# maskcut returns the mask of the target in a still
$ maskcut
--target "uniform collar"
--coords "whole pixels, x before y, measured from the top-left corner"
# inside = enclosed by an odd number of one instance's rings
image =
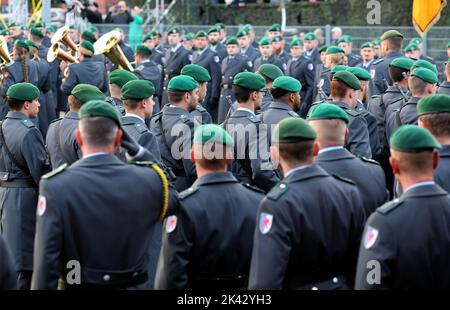
[[[64,118],[71,119],[79,120],[77,119],[79,119],[78,112],[71,111],[67,112],[64,116]]]
[[[411,185],[404,191],[405,193],[412,189],[421,187],[426,186],[435,185],[435,182],[433,181],[424,181],[426,182],[422,182],[416,183],[412,185]]]
[[[339,150],[343,150],[344,148],[344,146],[334,146],[330,147],[327,147],[320,150],[319,151],[318,153],[319,155],[325,153],[334,151]]]
[[[311,165],[302,165],[304,166],[300,166],[290,170],[285,174],[285,178],[292,174],[292,173],[300,171],[305,169],[309,167],[311,167]]]
[[[314,164],[305,167],[304,169],[293,171],[291,173],[287,173],[287,177],[284,177],[283,181],[288,183],[292,183],[312,178],[317,177],[328,177],[329,175],[320,167]]]
[[[418,183],[413,185],[408,188],[400,198],[400,199],[410,197],[420,197],[439,196],[443,196],[448,195],[448,192],[447,192],[433,182],[433,184],[424,184]],[[429,183],[427,182],[422,182],[425,183]],[[420,186],[415,186],[415,185],[419,185]]]
[[[199,178],[193,183],[192,187],[196,187],[204,185],[214,184],[221,183],[238,183],[238,181],[233,175],[231,172],[217,172],[215,173],[210,173]]]
[[[173,48],[170,49],[170,51],[174,53],[181,47],[181,43],[177,43],[179,44]]]
[[[442,145],[442,147],[439,151],[440,157],[450,157],[450,145]]]
[[[106,166],[114,164],[123,164],[123,162],[113,154],[102,152],[97,152],[99,153],[94,153],[82,158],[74,163],[71,167],[82,166]]]
[[[141,117],[135,114],[131,113],[126,113],[124,117],[135,118],[144,123],[145,123],[145,120]]]
[[[164,112],[163,114],[174,114],[178,115],[183,114],[189,115],[189,112],[186,110],[182,108],[174,106],[168,105],[167,105],[163,108]]]
[[[256,116],[255,112],[247,108],[238,107],[237,110],[238,111],[243,111],[248,113],[252,115],[252,116]]]
[[[6,116],[6,118],[18,119],[23,120],[27,120],[29,119],[26,115],[21,112],[13,111],[9,111]]]
[[[280,102],[272,102],[269,106],[269,108],[273,108],[285,110],[289,111],[293,111],[292,107],[287,104],[288,103]]]

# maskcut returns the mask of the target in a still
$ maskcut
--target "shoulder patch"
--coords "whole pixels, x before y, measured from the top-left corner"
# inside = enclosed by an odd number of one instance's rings
[[[299,116],[296,112],[292,111],[288,111],[288,114],[293,117],[299,117]]]
[[[36,126],[29,120],[27,119],[23,120],[20,122],[28,128],[32,128]]]
[[[246,183],[242,183],[240,184],[247,188],[253,191],[265,194],[265,192],[259,188]]]
[[[382,58],[384,57],[380,58],[373,62],[372,65],[376,65],[382,62],[383,60],[384,62],[384,58]]]
[[[380,163],[372,159],[367,158],[362,156],[358,156],[362,161],[373,164],[380,166]]]
[[[65,163],[48,173],[43,175],[42,178],[43,179],[49,179],[60,173],[66,169],[70,165],[67,163]]]
[[[404,200],[400,198],[398,198],[391,201],[376,209],[376,211],[384,215],[388,214],[390,212],[402,204]]]
[[[178,194],[179,198],[182,200],[188,197],[198,191],[198,188],[191,187]]]
[[[148,131],[150,131],[146,128],[147,127],[141,124],[134,124],[134,126],[140,135],[141,134],[142,134]]]
[[[276,201],[283,195],[288,191],[288,185],[284,183],[279,183],[268,192],[267,197],[268,198],[272,200]]]
[[[252,122],[256,124],[256,123],[260,123],[261,121],[261,119],[257,116],[253,116],[253,115],[247,118]]]
[[[354,185],[356,185],[356,184],[353,180],[340,176],[336,174],[331,174],[331,176],[338,180]]]
[[[51,121],[51,123],[54,123],[59,121],[63,119],[64,118],[58,118],[56,119]]]

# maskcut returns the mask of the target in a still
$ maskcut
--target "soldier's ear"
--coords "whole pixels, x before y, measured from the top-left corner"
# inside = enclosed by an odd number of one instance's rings
[[[81,135],[80,130],[77,128],[74,133],[76,140],[76,141],[81,149],[81,147],[82,147],[84,143],[83,142]]]
[[[438,152],[437,151],[433,151],[433,169],[436,169],[438,165],[440,158],[440,156]]]
[[[345,141],[347,141],[349,133],[349,131],[348,127],[346,127],[345,132]]]
[[[391,156],[389,159],[389,162],[392,169],[394,175],[398,174],[399,172],[398,166],[395,159]]]
[[[316,140],[313,145],[313,156],[317,156],[319,152],[320,148],[318,143],[317,140]]]
[[[192,147],[190,151],[190,160],[195,163],[195,158],[194,147]]]

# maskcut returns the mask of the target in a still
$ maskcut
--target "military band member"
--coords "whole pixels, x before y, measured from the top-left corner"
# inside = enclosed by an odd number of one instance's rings
[[[43,40],[41,44],[42,45],[47,48],[49,48],[51,45],[51,40],[47,33],[48,32],[46,28],[45,22],[41,21],[37,22],[32,26],[34,27],[41,31],[41,32],[43,35]]]
[[[110,73],[108,78],[109,82],[109,87],[110,97],[107,98],[107,102],[109,102],[116,107],[122,116],[126,114],[125,110],[124,105],[121,99],[121,88],[128,82],[132,80],[137,80],[138,78],[136,75],[126,70],[120,69],[116,69]]]
[[[259,114],[267,110],[272,102],[273,102],[273,98],[270,90],[272,89],[273,81],[279,77],[283,76],[283,72],[280,68],[275,65],[271,64],[263,64],[257,69],[256,73],[262,76],[265,80],[265,86],[263,90],[263,95],[261,105],[258,110]],[[236,110],[234,108],[233,112]]]
[[[353,285],[353,280],[358,248],[365,219],[365,215],[358,190],[353,182],[346,179],[332,177],[321,168],[313,163],[313,150],[317,148],[315,144],[316,134],[306,121],[300,118],[287,118],[280,122],[274,130],[271,149],[272,159],[278,161],[285,178],[272,189],[262,201],[258,210],[248,289],[350,289]],[[336,214],[333,218],[324,214]],[[333,240],[329,239],[332,234]]]
[[[0,170],[3,176],[0,186],[1,199],[0,204],[2,234],[13,255],[15,271],[18,273],[17,284],[18,289],[29,289],[33,270],[33,248],[35,232],[36,210],[38,199],[38,186],[41,176],[50,170],[50,163],[41,133],[30,119],[37,117],[40,105],[38,100],[40,93],[37,87],[29,83],[16,83],[9,88],[7,94],[7,100],[10,110],[5,119],[0,125]]]
[[[352,42],[353,40],[352,36],[348,35],[343,35],[337,40],[338,44],[338,46],[342,48],[345,52],[345,54],[347,57],[348,66],[352,67],[357,66],[361,63],[361,58],[353,53],[353,46]]]

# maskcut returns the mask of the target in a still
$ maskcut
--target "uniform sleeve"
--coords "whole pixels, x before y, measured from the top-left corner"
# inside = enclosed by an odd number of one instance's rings
[[[65,79],[64,79],[62,84],[61,87],[62,92],[67,95],[67,96],[71,94],[72,89],[78,84],[78,80],[76,75],[75,70],[74,71],[72,65],[68,67],[69,76]]]
[[[253,290],[264,289],[282,289],[282,285],[284,280],[289,260],[291,249],[288,220],[284,215],[279,205],[277,206],[271,200],[265,199],[262,202],[257,214],[257,219],[255,231],[249,279],[249,289]],[[267,232],[268,222],[272,224]],[[262,230],[265,228],[264,233]]]
[[[212,83],[211,88],[211,98],[214,98],[215,100],[219,100],[220,94],[221,86],[220,88],[221,80],[222,76],[221,69],[219,62],[216,62],[214,58],[217,57],[218,59],[218,56],[213,56],[212,59],[210,69],[211,79],[210,83]]]
[[[188,285],[188,270],[189,266],[190,252],[193,246],[193,237],[195,232],[188,215],[182,206],[176,216],[168,216],[163,224],[162,245],[155,278],[155,289],[163,290],[172,289],[185,289]],[[176,221],[175,228],[173,228],[173,221]]]
[[[56,199],[56,195],[52,194],[52,188],[48,185],[47,181],[40,182],[40,192],[38,206],[38,215],[36,221],[36,231],[34,249],[34,256],[33,273],[31,289],[40,290],[57,289],[57,282],[61,274],[60,257],[62,249],[62,238],[63,234],[62,219]],[[43,207],[45,212],[40,211]]]
[[[154,162],[160,162],[161,160],[161,156],[159,147],[155,137],[154,136],[151,132],[147,132],[141,136],[138,142],[142,146],[148,150],[155,158]]]
[[[390,287],[394,270],[393,270],[396,254],[396,237],[389,226],[385,217],[377,212],[375,212],[370,217],[366,224],[361,242],[358,259],[355,285],[355,289],[362,290],[372,290],[387,289]]]
[[[306,103],[309,107],[312,104],[314,84],[315,78],[315,69],[314,71],[315,66],[311,63],[313,62],[308,62],[304,71],[304,81],[301,81],[302,85],[302,87],[306,89],[304,96],[305,97],[301,100]],[[309,69],[312,68],[311,70]]]
[[[351,124],[349,124],[349,131],[347,143],[349,149],[351,153],[357,156],[359,155],[368,158],[372,158],[372,154],[370,144],[370,139],[366,120],[361,116],[359,116],[354,118]]]
[[[51,169],[49,157],[41,134],[37,128],[31,128],[25,136],[21,147],[21,151],[31,175],[36,184],[39,184],[40,179],[42,175],[50,171]]]

